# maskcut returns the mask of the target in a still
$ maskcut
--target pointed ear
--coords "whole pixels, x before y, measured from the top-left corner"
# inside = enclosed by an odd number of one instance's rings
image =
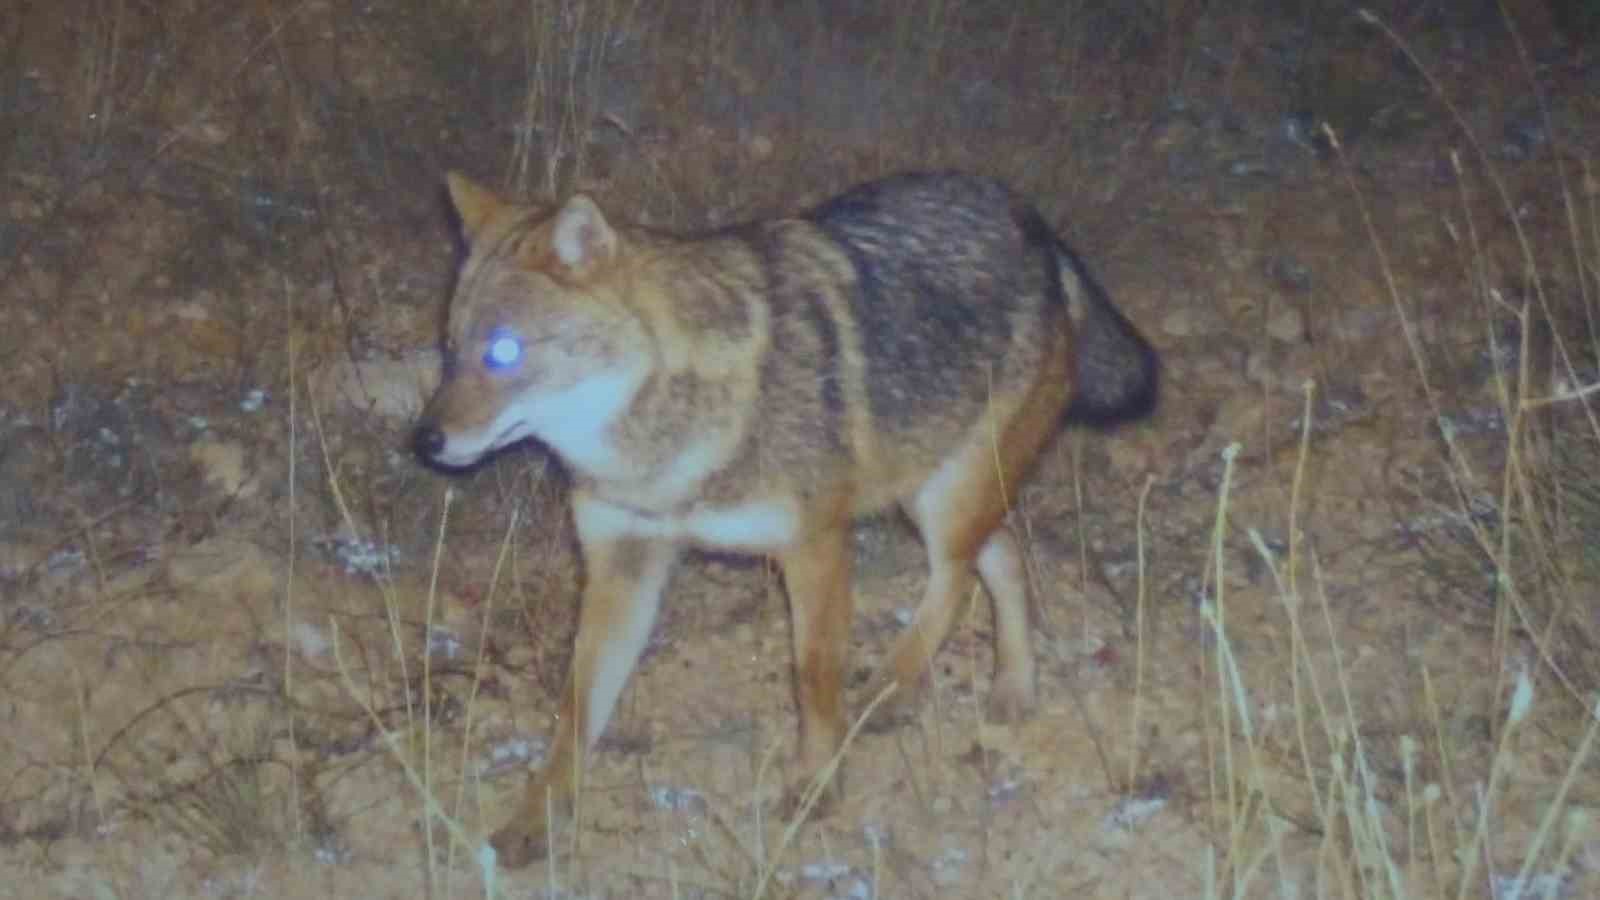
[[[580,194],[571,198],[556,215],[551,238],[552,246],[559,261],[576,274],[584,274],[608,263],[616,252],[617,236],[596,204],[587,196]]]
[[[453,205],[461,222],[464,236],[468,245],[474,244],[489,222],[503,211],[513,206],[488,189],[483,187],[461,173],[452,171],[446,177],[449,194]]]

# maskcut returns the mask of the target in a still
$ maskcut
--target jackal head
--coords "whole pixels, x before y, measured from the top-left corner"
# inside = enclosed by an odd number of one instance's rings
[[[414,447],[425,460],[449,467],[469,466],[496,450],[529,437],[540,439],[577,470],[605,468],[610,454],[606,432],[646,376],[650,348],[640,321],[625,307],[626,278],[619,261],[621,238],[590,199],[579,194],[548,216],[504,200],[454,172],[448,178],[449,194],[461,221],[468,253],[460,273],[448,315],[443,380],[419,421]]]

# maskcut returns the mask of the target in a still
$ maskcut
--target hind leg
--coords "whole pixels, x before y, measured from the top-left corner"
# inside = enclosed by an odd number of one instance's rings
[[[996,669],[990,697],[989,713],[993,720],[1001,722],[1016,721],[1030,713],[1036,704],[1036,671],[1031,646],[1030,623],[1031,604],[1027,577],[1019,542],[1009,527],[1000,525],[978,553],[977,568],[993,602]]]
[[[1016,537],[1002,524],[1009,505],[1007,494],[1019,482],[1055,429],[1065,409],[1071,387],[1068,337],[1062,333],[1048,351],[1032,388],[1006,411],[992,407],[964,445],[949,457],[903,504],[922,536],[931,566],[928,588],[910,627],[895,642],[869,697],[874,697],[889,682],[898,685],[894,707],[902,714],[916,698],[933,654],[946,638],[974,584],[974,568],[981,575],[995,605],[996,667],[992,712],[997,719],[1012,719],[1025,714],[1034,706],[1036,676],[1029,638],[1030,601],[1024,564]]]
[[[895,641],[871,693],[873,697],[891,681],[897,685],[891,700],[890,719],[902,718],[919,700],[933,654],[945,640],[977,583],[974,569],[983,574],[993,596],[996,614],[997,657],[1001,674],[996,684],[1008,707],[1032,698],[1032,666],[1027,633],[1027,600],[1015,538],[1001,524],[1005,509],[1000,475],[991,456],[974,447],[944,465],[904,506],[924,539],[930,566],[929,584],[911,625]]]

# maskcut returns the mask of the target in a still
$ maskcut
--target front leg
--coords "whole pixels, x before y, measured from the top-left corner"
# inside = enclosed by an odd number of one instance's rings
[[[524,797],[511,819],[490,838],[502,865],[515,868],[547,855],[550,847],[549,825],[570,822],[583,772],[584,756],[604,730],[616,702],[647,641],[660,606],[660,598],[679,551],[668,542],[632,537],[604,525],[617,521],[611,510],[594,502],[575,498],[574,505],[586,574],[576,641],[567,683],[559,707],[557,728],[545,766],[530,777]]]
[[[842,689],[853,611],[850,534],[847,524],[820,530],[783,552],[779,558],[790,603],[793,633],[795,675],[800,724],[799,778],[791,784],[781,812],[786,816],[799,812],[801,797],[838,751],[847,731]],[[842,775],[836,772],[814,811],[824,815],[842,793]]]

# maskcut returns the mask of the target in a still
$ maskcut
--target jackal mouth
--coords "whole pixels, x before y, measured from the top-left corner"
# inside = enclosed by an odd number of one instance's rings
[[[425,426],[419,429],[415,437],[415,444],[420,455],[433,464],[450,469],[469,469],[518,439],[517,431],[523,424],[523,420],[518,419],[495,433],[489,439],[482,439],[472,433],[463,433],[436,426]]]
[[[463,435],[463,443],[468,443],[477,448],[475,452],[481,458],[497,453],[533,435],[532,423],[526,409],[509,409],[504,411],[501,417],[486,424],[485,428],[474,435]],[[505,418],[506,413],[510,414],[511,418]]]
[[[519,419],[514,421],[498,432],[490,441],[483,452],[485,454],[492,453],[520,440],[522,436],[518,432],[525,427],[525,420]]]

